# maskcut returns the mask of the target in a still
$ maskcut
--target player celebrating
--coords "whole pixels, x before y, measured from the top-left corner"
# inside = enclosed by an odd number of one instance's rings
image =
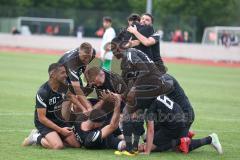
[[[157,68],[153,62],[153,61],[148,58],[148,56],[139,50],[132,48],[127,49],[128,44],[124,43],[120,36],[112,40],[112,48],[114,56],[119,59],[122,59],[121,64],[122,76],[125,81],[128,85],[129,90],[126,99],[127,104],[125,108],[124,118],[123,125],[123,133],[126,141],[126,145],[127,155],[131,155],[134,148],[133,144],[138,144],[140,133],[136,133],[136,128],[142,128],[139,132],[143,130],[143,126],[143,122],[138,122],[134,124],[132,119],[129,120],[129,114],[133,113],[139,109],[145,109],[149,107],[154,99],[159,95],[168,93],[172,90],[172,86],[169,83],[165,82],[160,78],[162,74]],[[132,134],[134,133],[136,137],[135,139],[137,142],[132,144]],[[139,127],[134,127],[136,125]]]
[[[168,82],[173,84],[174,88],[175,89],[171,92],[167,94],[167,98],[168,97],[176,103],[179,104],[179,105],[184,113],[185,117],[186,126],[188,129],[189,130],[194,120],[195,116],[193,108],[188,98],[183,89],[180,85],[178,81],[172,76],[169,74],[164,74],[162,77],[164,80]],[[189,132],[189,136],[190,138],[195,135],[194,134],[193,132]]]
[[[114,93],[120,94],[124,94],[124,91],[125,93],[127,87],[121,76],[115,73],[107,71],[108,70],[101,69],[97,67],[90,67],[92,68],[88,68],[85,72],[85,76],[87,80],[88,84],[96,89],[97,94],[98,96],[100,95],[100,91],[107,90],[108,90]]]
[[[76,122],[74,127],[76,136],[79,142],[88,149],[119,149],[119,150],[123,149],[124,145],[125,145],[124,141],[120,139],[115,135],[113,133],[118,127],[120,116],[120,112],[121,96],[117,94],[110,93],[106,93],[109,95],[108,100],[110,98],[113,103],[114,101],[114,110],[112,118],[109,124],[105,125],[104,126],[104,122],[106,119],[106,112],[103,111],[103,107],[102,109],[95,109],[91,111],[90,115],[88,120],[84,122]],[[104,96],[102,97],[106,97],[108,96]]]
[[[56,113],[56,111],[62,111],[59,108],[63,102],[69,91],[67,87],[63,87],[66,86],[66,81],[67,75],[64,66],[58,63],[54,63],[49,66],[48,73],[49,71],[49,80],[41,86],[37,93],[36,98],[36,105],[34,121],[36,127],[39,133],[33,132],[29,135],[29,137],[24,140],[23,145],[25,146],[30,145],[37,142],[46,148],[51,149],[62,149],[65,143],[68,146],[77,148],[81,146],[80,145],[75,137],[73,132],[67,123],[61,120],[59,116],[62,113]]]
[[[193,150],[205,145],[211,144],[217,150],[219,154],[223,153],[222,147],[219,141],[218,136],[214,133],[205,138],[199,139],[191,139],[187,137],[188,129],[185,119],[184,114],[181,108],[178,104],[174,102],[166,96],[160,96],[156,98],[156,99],[148,110],[147,117],[148,122],[147,123],[147,140],[146,144],[140,145],[139,150],[144,152],[144,154],[150,154],[151,151],[156,151],[160,152],[169,150],[170,149],[176,149],[176,147],[182,152],[186,154]]]
[[[127,31],[127,28],[120,32],[121,33],[117,36],[119,37],[119,36],[123,37],[123,39],[127,41],[131,40],[133,48],[135,48],[143,52],[152,60],[153,56],[152,53],[151,48],[140,43],[134,35]],[[140,24],[140,16],[137,14],[131,14],[128,18],[129,27],[130,26],[136,26],[137,29],[140,33],[146,37],[147,37],[151,36],[154,32],[154,30],[152,26],[148,25],[148,26]]]
[[[84,42],[86,43],[82,43],[79,48],[67,52],[60,58],[59,63],[62,64],[63,64],[66,69],[67,74],[68,78],[68,82],[72,85],[74,94],[76,94],[79,100],[87,111],[90,111],[92,108],[91,104],[89,103],[84,94],[81,88],[81,86],[83,86],[82,82],[80,78],[81,74],[85,71],[87,65],[92,61],[95,56],[95,52],[90,43]]]
[[[149,36],[148,37],[144,35],[139,32],[136,26],[129,26],[127,30],[129,32],[133,34],[141,43],[143,45],[151,48],[152,55],[152,59],[156,65],[160,70],[161,72],[166,73],[167,70],[160,55],[160,45],[159,47],[160,35],[157,33],[155,33]],[[147,13],[144,13],[141,17],[140,23],[142,24],[140,25],[151,26],[152,26],[154,20],[152,15]],[[136,45],[139,44],[135,42],[134,44]]]

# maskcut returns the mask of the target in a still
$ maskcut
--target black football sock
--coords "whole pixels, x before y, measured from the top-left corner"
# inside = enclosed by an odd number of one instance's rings
[[[132,151],[132,141],[133,127],[131,122],[130,121],[127,121],[123,122],[123,132],[124,138],[126,142],[126,150],[128,151]]]
[[[40,145],[41,145],[41,141],[43,137],[41,134],[37,137],[37,144]]]
[[[134,135],[133,149],[137,151],[138,150],[139,138],[140,140],[140,135]]]
[[[211,144],[212,140],[213,139],[209,136],[201,139],[192,139],[189,147],[189,151],[195,150],[196,149],[202,146],[206,145]]]

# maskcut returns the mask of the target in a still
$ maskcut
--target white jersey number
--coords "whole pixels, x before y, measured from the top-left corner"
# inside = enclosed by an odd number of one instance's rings
[[[168,98],[169,97],[163,96],[158,96],[157,99],[159,101],[162,103],[171,110],[173,109],[173,104],[175,103]]]

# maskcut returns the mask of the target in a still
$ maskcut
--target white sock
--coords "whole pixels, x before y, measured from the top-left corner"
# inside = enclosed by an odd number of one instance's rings
[[[36,134],[33,134],[32,139],[34,142],[38,142],[37,141],[38,136],[40,136],[40,133],[35,133]]]

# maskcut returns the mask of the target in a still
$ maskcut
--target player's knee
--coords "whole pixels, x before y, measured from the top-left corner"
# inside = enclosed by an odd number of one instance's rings
[[[79,143],[74,135],[71,136],[66,139],[66,141],[71,147],[76,148],[80,148],[80,143]]]
[[[52,149],[59,150],[64,148],[64,147],[63,143],[55,143],[52,145]]]

